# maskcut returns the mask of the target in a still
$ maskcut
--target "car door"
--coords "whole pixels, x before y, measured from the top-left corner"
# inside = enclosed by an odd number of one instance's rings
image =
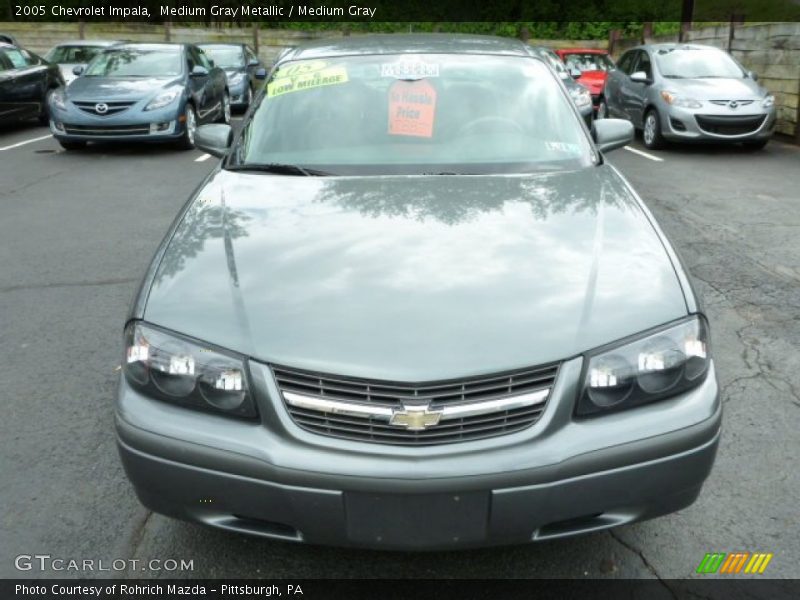
[[[4,69],[0,75],[0,116],[5,120],[16,120],[38,117],[42,112],[48,85],[48,65],[23,49],[12,47],[0,49],[3,59]]]
[[[643,72],[646,78],[646,82],[640,82],[634,81],[629,78],[630,86],[630,93],[628,96],[628,113],[631,121],[638,127],[643,124],[644,114],[649,88],[653,80],[653,76],[652,59],[646,50],[639,50],[637,60],[632,73]]]
[[[216,107],[214,103],[214,98],[210,91],[209,83],[211,79],[211,74],[209,68],[202,64],[199,53],[195,47],[191,46],[187,46],[186,51],[188,74],[188,83],[191,97],[193,98],[197,114],[198,122],[203,123],[207,122],[214,116],[213,113]],[[194,72],[195,67],[202,67],[207,70],[205,74]]]
[[[604,92],[605,97],[610,117],[626,117],[625,113],[623,109],[622,92],[625,82],[630,72],[630,68],[636,57],[636,51],[631,50],[623,54],[617,63],[616,68],[609,72]]]

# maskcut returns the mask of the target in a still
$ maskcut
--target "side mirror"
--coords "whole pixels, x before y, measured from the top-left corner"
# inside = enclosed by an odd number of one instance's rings
[[[630,79],[635,82],[648,84],[652,82],[648,77],[644,71],[638,71],[631,74]]]
[[[758,81],[758,75],[753,71],[748,71],[747,74],[748,77],[755,81]]]
[[[569,72],[570,76],[574,79],[578,79],[581,76],[582,72],[581,70],[575,67],[570,67]]]
[[[253,58],[248,60],[247,65],[249,67],[254,67],[259,65],[259,61],[257,59]]]
[[[267,78],[267,70],[262,67],[256,70],[254,75],[257,80],[263,80]]]
[[[75,65],[77,66],[73,67],[72,72],[74,75],[79,76],[84,72],[84,66],[80,65]]]
[[[195,133],[195,144],[197,148],[207,153],[217,157],[224,157],[227,153],[231,146],[233,141],[233,130],[230,125],[224,124],[208,124],[199,126]]]
[[[193,66],[191,73],[191,77],[205,77],[209,75],[209,70],[204,67],[200,65]]]
[[[626,120],[610,118],[611,119],[599,119],[594,121],[595,142],[598,149],[602,152],[607,152],[624,146],[633,141],[634,135],[634,129],[633,124]]]

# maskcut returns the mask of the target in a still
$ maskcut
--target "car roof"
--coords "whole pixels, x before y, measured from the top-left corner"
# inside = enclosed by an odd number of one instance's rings
[[[598,54],[607,55],[609,51],[595,48],[585,48],[575,47],[573,48],[560,48],[555,51],[558,53],[562,53],[566,54],[573,53]]]
[[[645,44],[637,47],[636,49],[641,49],[653,51],[669,51],[677,49],[708,50],[717,50],[722,52],[726,52],[724,50],[714,46],[702,44],[688,43],[660,43],[656,44]]]
[[[167,49],[171,48],[176,49],[183,49],[194,44],[165,42],[124,42],[115,47],[121,49],[126,48],[147,50],[148,49],[159,49],[157,48]]]
[[[246,43],[234,42],[205,42],[201,43],[195,44],[199,47],[212,46],[246,46]]]
[[[371,55],[409,53],[478,54],[491,55],[503,55],[532,56],[530,47],[519,40],[492,36],[453,34],[375,34],[369,35],[318,40],[289,50],[281,60],[292,60],[355,55]]]
[[[124,42],[117,40],[72,40],[70,41],[62,42],[55,45],[54,47],[88,46],[104,47],[124,43]]]

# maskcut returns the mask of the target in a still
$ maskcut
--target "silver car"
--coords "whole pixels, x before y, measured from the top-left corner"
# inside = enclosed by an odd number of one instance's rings
[[[77,67],[85,68],[92,60],[104,50],[123,42],[107,40],[78,40],[63,43],[56,45],[46,54],[45,59],[51,63],[58,64],[60,70],[66,84],[68,84],[79,76],[75,72]]]
[[[628,51],[619,60],[616,69],[609,74],[604,101],[607,106],[601,107],[600,114],[628,119],[643,132],[644,145],[652,149],[660,148],[667,141],[706,141],[742,143],[754,149],[764,148],[772,135],[777,121],[773,95],[757,83],[757,76],[746,69],[726,52],[710,46],[691,44],[658,44],[641,46]]]

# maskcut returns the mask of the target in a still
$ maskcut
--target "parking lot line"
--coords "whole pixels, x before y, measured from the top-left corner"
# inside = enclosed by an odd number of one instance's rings
[[[194,162],[202,162],[210,158],[212,156],[209,154],[203,154],[194,160]]]
[[[47,135],[27,140],[3,147],[0,147],[0,151],[10,150],[21,146],[39,141],[53,137],[49,134]]]
[[[663,163],[664,159],[650,154],[632,147],[628,146],[624,146],[624,149],[644,157],[651,160]]]

